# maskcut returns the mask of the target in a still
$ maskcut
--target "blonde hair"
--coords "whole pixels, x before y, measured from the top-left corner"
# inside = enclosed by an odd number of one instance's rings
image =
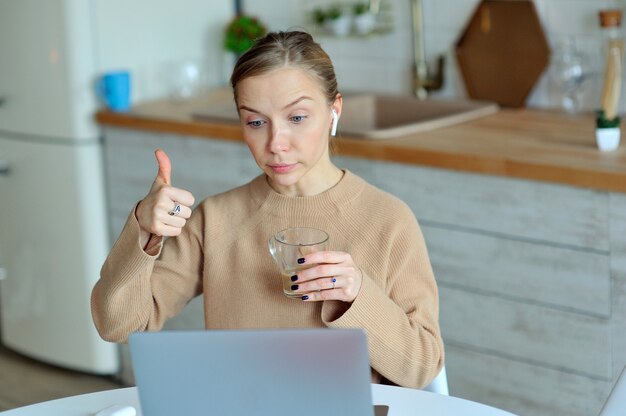
[[[283,67],[290,66],[304,70],[308,75],[318,80],[329,105],[333,103],[337,97],[338,93],[336,76],[332,62],[329,57],[319,44],[315,42],[310,34],[301,31],[271,32],[256,41],[254,45],[237,60],[230,80],[235,100],[237,103],[237,86],[243,79],[264,74]]]

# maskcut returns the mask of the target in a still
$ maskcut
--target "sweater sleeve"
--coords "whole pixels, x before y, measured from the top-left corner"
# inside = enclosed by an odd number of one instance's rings
[[[165,320],[179,313],[190,300],[202,292],[202,246],[201,242],[202,218],[198,209],[194,211],[180,235],[165,240],[161,237],[152,236],[145,252],[140,245],[140,228],[133,209],[119,237],[109,254],[101,270],[100,278],[92,290],[91,305],[92,315],[96,328],[103,339],[113,342],[126,342],[129,334],[136,331],[153,331],[161,329]]]
[[[363,270],[363,280],[359,293],[353,303],[346,309],[337,301],[325,301],[322,310],[322,318],[327,326],[337,328],[363,328],[367,334],[371,365],[374,370],[393,383],[404,387],[421,388],[429,384],[442,368],[444,357],[444,349],[438,322],[438,292],[423,236],[413,216],[412,225],[403,224],[396,229],[395,236],[390,242],[388,275],[383,279],[387,285],[383,287]]]

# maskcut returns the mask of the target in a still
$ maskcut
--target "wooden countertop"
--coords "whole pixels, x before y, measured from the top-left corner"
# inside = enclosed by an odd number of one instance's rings
[[[626,146],[622,145],[614,152],[600,152],[595,145],[593,113],[572,116],[555,111],[523,109],[503,109],[498,114],[457,125],[394,139],[382,140],[366,140],[338,135],[336,142],[337,153],[346,156],[352,156],[455,170],[550,182],[606,191],[626,192]],[[99,124],[133,129],[148,130],[230,140],[243,141],[240,126],[226,123],[210,123],[193,119],[192,113],[208,106],[217,99],[230,99],[230,91],[222,90],[211,93],[201,99],[183,102],[160,101],[142,104],[135,107],[128,113],[98,112],[96,117]]]

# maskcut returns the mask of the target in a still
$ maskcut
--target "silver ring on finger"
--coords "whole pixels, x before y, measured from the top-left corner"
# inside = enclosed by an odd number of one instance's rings
[[[175,204],[174,208],[167,213],[171,216],[177,216],[181,211],[181,205],[176,202],[174,202]]]
[[[332,289],[335,289],[336,278],[334,276],[331,280],[332,284]]]

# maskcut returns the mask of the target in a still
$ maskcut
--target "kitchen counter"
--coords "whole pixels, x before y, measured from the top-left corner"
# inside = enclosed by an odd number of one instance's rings
[[[626,151],[624,146],[613,152],[603,153],[596,149],[594,133],[594,115],[590,113],[574,116],[555,111],[524,109],[502,109],[499,113],[462,124],[393,139],[381,140],[367,140],[341,135],[341,122],[336,143],[336,150],[339,155],[361,157],[376,160],[387,161],[518,178],[550,182],[600,190],[626,193]],[[134,129],[165,132],[238,141],[243,140],[240,126],[226,123],[211,123],[193,119],[192,114],[218,100],[230,99],[230,91],[218,90],[201,99],[182,102],[162,101],[139,104],[128,113],[99,112],[96,117],[100,124]]]

